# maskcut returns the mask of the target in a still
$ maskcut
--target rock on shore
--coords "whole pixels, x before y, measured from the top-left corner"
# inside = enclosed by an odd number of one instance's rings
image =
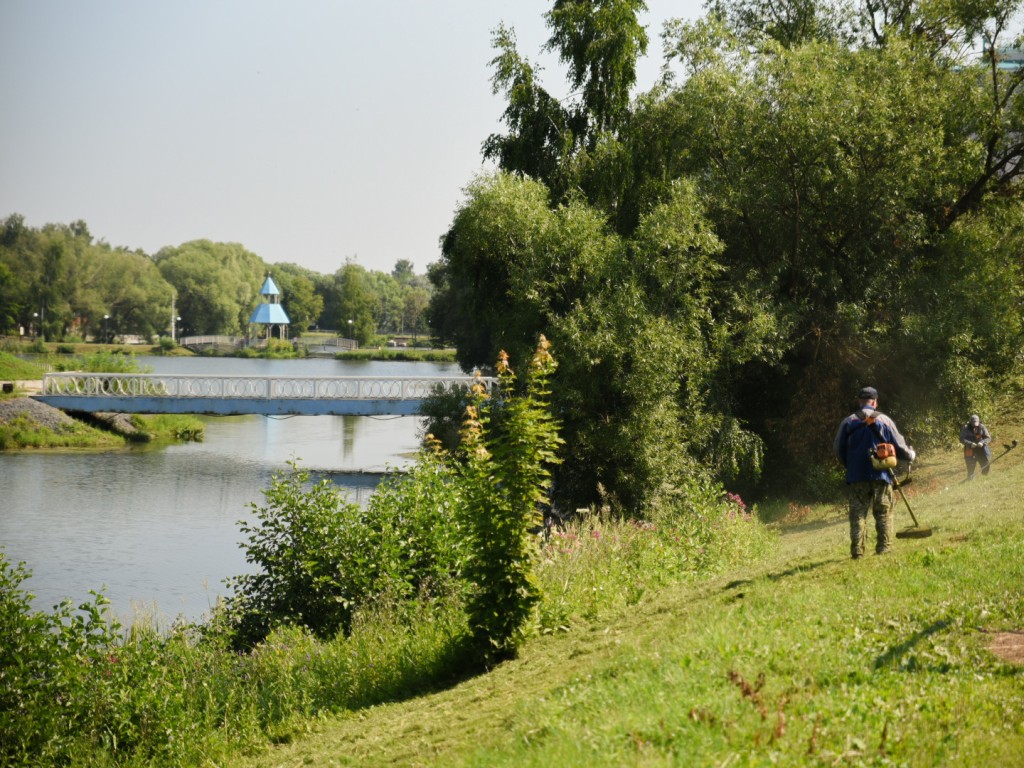
[[[39,427],[45,428],[57,433],[70,431],[76,421],[61,410],[26,397],[0,398],[0,424],[7,424],[12,422],[20,416],[25,416]]]
[[[130,415],[118,413],[86,413],[76,414],[78,418],[74,418],[61,410],[27,397],[0,398],[0,424],[11,423],[20,416],[25,416],[38,427],[47,429],[57,434],[69,431],[78,420],[104,430],[117,434],[134,441],[146,441],[151,438],[148,434],[137,429],[131,420]]]

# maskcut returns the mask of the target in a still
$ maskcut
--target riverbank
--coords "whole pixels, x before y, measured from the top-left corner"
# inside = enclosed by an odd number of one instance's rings
[[[48,342],[37,341],[33,343],[9,344],[4,348],[14,354],[51,355],[67,357],[93,354],[101,352],[130,356],[192,356],[197,353],[180,346],[125,344],[115,344]],[[379,346],[340,352],[333,355],[334,359],[348,360],[443,362],[456,362],[456,351],[450,348],[440,349],[421,347],[391,347]],[[223,353],[215,351],[203,352],[201,356],[222,357],[264,357],[277,359],[293,357],[299,359],[307,357],[302,346],[277,345],[272,351],[248,350],[242,353]]]
[[[893,554],[850,561],[844,505],[779,503],[778,543],[767,552],[734,557],[714,569],[690,574],[685,541],[654,526],[593,518],[551,535],[537,567],[543,597],[536,629],[515,658],[485,671],[468,667],[456,641],[461,629],[459,608],[440,601],[421,606],[419,614],[389,612],[387,603],[362,611],[349,636],[319,642],[300,629],[283,629],[251,654],[227,653],[213,635],[183,627],[166,637],[145,624],[133,627],[128,641],[95,639],[88,657],[68,638],[69,652],[50,663],[59,673],[39,681],[38,668],[23,664],[27,716],[10,722],[39,729],[56,758],[36,757],[41,765],[218,765],[253,768],[287,765],[619,766],[624,765],[1016,765],[1024,745],[1024,715],[1018,706],[1020,669],[1013,642],[1024,628],[1024,527],[1017,498],[1024,478],[1024,455],[1013,449],[983,478],[965,484],[961,454],[953,447],[924,452],[907,493],[921,523],[935,530],[931,538],[899,540]],[[989,422],[1000,443],[1022,436],[1018,410]],[[898,528],[911,523],[902,505],[897,511]]]
[[[161,439],[175,441],[203,441],[205,424],[197,417],[176,415],[148,416],[113,413],[81,414],[72,415],[21,394],[39,390],[32,387],[39,382],[16,382],[16,394],[0,397],[0,450],[59,448],[110,448],[130,442],[148,442]]]
[[[0,451],[53,448],[112,448],[124,443],[126,438],[75,419],[62,411],[28,397],[7,396],[0,399]]]

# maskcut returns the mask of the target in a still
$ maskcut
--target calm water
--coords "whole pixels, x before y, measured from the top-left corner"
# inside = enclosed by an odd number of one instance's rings
[[[168,619],[181,615],[198,620],[225,590],[223,579],[249,570],[239,543],[238,520],[249,517],[249,502],[262,503],[262,494],[274,472],[285,470],[289,459],[345,488],[354,500],[365,501],[377,482],[378,472],[408,464],[417,449],[422,420],[414,417],[236,417],[205,417],[206,441],[158,448],[132,448],[107,452],[88,452],[0,454],[0,543],[10,561],[25,561],[34,576],[23,585],[36,596],[36,608],[48,609],[66,596],[81,603],[91,590],[104,590],[118,616],[129,618],[138,611]],[[159,373],[383,376],[460,375],[456,365],[400,362],[342,362],[331,360],[272,361],[225,358],[179,358],[141,357],[139,363]]]

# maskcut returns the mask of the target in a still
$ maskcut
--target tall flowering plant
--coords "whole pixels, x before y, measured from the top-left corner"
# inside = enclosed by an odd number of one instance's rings
[[[542,335],[527,368],[522,393],[515,393],[515,375],[504,352],[498,359],[499,397],[491,400],[481,385],[474,386],[462,426],[461,442],[466,493],[465,524],[471,538],[466,575],[471,586],[467,611],[474,642],[485,658],[492,659],[514,654],[541,594],[534,571],[539,544],[534,532],[542,523],[542,507],[547,504],[551,467],[560,460],[556,451],[563,442],[558,433],[558,424],[548,408],[549,380],[556,367],[548,342]]]

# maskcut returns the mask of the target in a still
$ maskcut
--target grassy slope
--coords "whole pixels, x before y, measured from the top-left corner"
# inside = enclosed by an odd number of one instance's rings
[[[109,432],[83,423],[76,423],[69,431],[58,434],[27,421],[11,425],[0,424],[0,450],[23,448],[61,448],[65,447],[104,448],[123,445],[124,439]],[[137,416],[140,429],[158,440],[202,439],[205,426],[200,418],[190,415]],[[33,362],[20,359],[9,353],[0,350],[0,381],[29,381],[43,378],[44,368]],[[24,392],[18,390],[11,397],[23,396]],[[88,345],[93,352],[98,345]]]
[[[850,562],[844,509],[836,507],[802,510],[800,519],[783,525],[780,551],[770,559],[701,585],[663,590],[627,612],[527,643],[518,659],[437,693],[322,721],[302,739],[242,762],[253,766],[342,765],[607,766],[630,765],[1024,765],[1024,668],[1001,661],[989,649],[995,631],[1024,629],[1024,517],[1019,499],[1024,483],[1024,446],[997,462],[988,477],[965,485],[959,451],[953,449],[921,459],[908,493],[920,523],[936,528],[932,538],[899,540],[894,555]],[[995,421],[996,444],[1024,435],[1018,416]],[[911,523],[902,501],[896,510],[899,527]]]

